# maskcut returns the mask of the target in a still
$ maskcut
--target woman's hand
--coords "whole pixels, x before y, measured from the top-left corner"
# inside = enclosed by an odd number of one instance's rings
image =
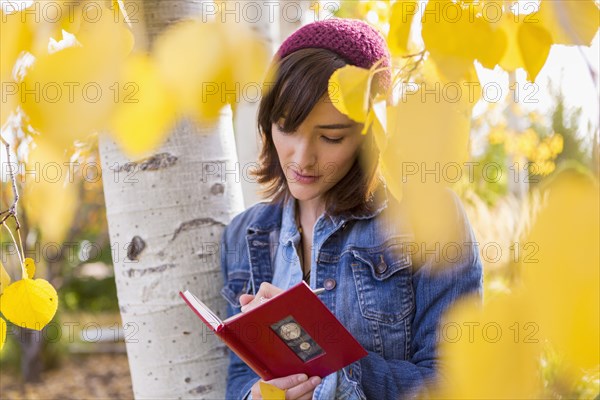
[[[312,399],[314,390],[321,381],[321,377],[313,376],[309,380],[306,374],[295,374],[284,377],[273,379],[265,382],[275,386],[285,391],[285,399],[288,400],[308,400]],[[251,391],[252,399],[257,400],[262,399],[259,385],[260,379],[252,386]]]
[[[241,309],[242,312],[246,312],[259,305],[280,293],[284,291],[284,290],[264,281],[260,286],[259,290],[256,295],[242,294],[239,299],[242,306]]]

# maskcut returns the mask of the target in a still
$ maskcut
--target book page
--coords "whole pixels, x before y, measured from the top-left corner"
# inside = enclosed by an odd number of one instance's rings
[[[206,321],[210,323],[213,329],[217,330],[223,323],[217,315],[207,306],[194,295],[190,292],[187,289],[183,294],[192,306]]]

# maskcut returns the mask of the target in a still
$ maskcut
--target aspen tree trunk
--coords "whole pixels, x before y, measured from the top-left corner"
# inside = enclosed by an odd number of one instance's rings
[[[177,294],[188,288],[223,318],[225,313],[225,302],[219,294],[222,284],[219,253],[219,240],[224,227],[235,214],[244,210],[240,185],[233,180],[226,180],[222,174],[225,163],[233,164],[237,161],[233,132],[231,107],[222,109],[218,124],[211,128],[199,127],[187,120],[179,121],[166,143],[150,157],[140,160],[129,160],[119,150],[113,141],[104,135],[100,141],[100,148],[107,215],[115,272],[116,285],[135,397],[139,399],[205,398],[210,399],[225,398],[226,346],[207,329]],[[145,42],[150,49],[155,38],[170,24],[180,19],[200,15],[202,2],[189,0],[165,1],[154,0],[139,2],[146,27],[144,37],[136,37],[136,44]]]
[[[262,200],[258,192],[259,186],[254,177],[250,176],[250,171],[257,165],[260,149],[262,145],[257,127],[257,116],[260,99],[260,88],[263,82],[254,82],[242,89],[242,94],[238,100],[234,116],[234,124],[236,135],[237,152],[240,164],[230,170],[234,173],[228,174],[228,180],[234,175],[236,180],[241,182],[245,207],[247,208],[259,201]],[[242,18],[242,23],[248,24],[264,41],[272,56],[279,45],[279,24],[282,6],[280,2],[270,2],[256,2],[256,13],[247,12],[243,14],[246,18]]]

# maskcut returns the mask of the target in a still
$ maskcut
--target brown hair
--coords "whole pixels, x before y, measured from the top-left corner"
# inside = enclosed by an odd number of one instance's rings
[[[349,63],[335,53],[325,49],[307,48],[293,52],[281,60],[274,60],[267,74],[258,113],[258,130],[263,144],[259,158],[259,167],[251,173],[257,178],[258,183],[264,186],[261,195],[266,198],[272,197],[272,202],[280,202],[291,194],[272,139],[272,125],[285,115],[284,130],[295,131],[319,100],[327,91],[329,78],[334,71]],[[346,212],[363,213],[369,209],[368,202],[372,197],[379,183],[380,177],[378,162],[378,151],[369,128],[358,156],[348,173],[325,194],[325,210],[330,215],[336,215]],[[273,83],[268,81],[274,77]]]

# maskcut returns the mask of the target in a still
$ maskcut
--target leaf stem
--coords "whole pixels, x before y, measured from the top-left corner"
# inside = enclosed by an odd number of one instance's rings
[[[21,265],[23,279],[24,279],[28,276],[25,267],[24,261],[20,252],[17,247],[17,254],[19,258]],[[14,236],[12,232],[4,222],[2,222],[2,226],[6,229],[11,237],[13,242],[16,246],[18,246]]]

